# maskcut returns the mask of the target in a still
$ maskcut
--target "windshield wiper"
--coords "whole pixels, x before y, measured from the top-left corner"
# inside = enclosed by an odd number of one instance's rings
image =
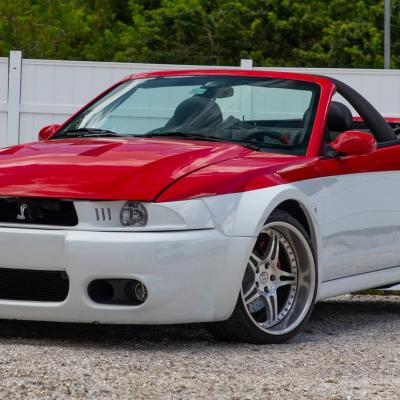
[[[125,136],[109,130],[96,128],[77,128],[79,129],[75,129],[64,131],[63,131],[53,137],[53,138],[68,137],[121,137]]]
[[[213,136],[183,132],[176,132],[170,131],[172,132],[150,132],[143,135],[137,135],[137,137],[143,137],[147,138],[156,137],[174,137],[191,139],[196,140],[212,141],[238,144],[251,149],[256,150],[260,150],[260,148],[257,144],[249,142],[239,140],[220,138]]]

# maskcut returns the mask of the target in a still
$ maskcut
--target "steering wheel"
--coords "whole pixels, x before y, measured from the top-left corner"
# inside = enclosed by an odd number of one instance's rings
[[[263,140],[265,136],[267,136],[277,140],[281,143],[287,145],[288,143],[288,138],[285,137],[281,134],[271,130],[266,129],[261,130],[263,131],[252,133],[244,137],[242,140],[248,141],[254,139],[259,140]]]

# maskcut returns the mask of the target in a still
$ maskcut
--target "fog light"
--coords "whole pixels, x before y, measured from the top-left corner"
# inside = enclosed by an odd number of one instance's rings
[[[140,282],[136,284],[135,289],[135,294],[138,300],[142,301],[143,303],[147,298],[147,290],[145,286],[141,283]]]
[[[138,281],[134,280],[129,280],[126,285],[125,288],[125,293],[126,297],[137,304],[141,304],[147,299],[148,295],[147,289],[144,285],[144,284]]]
[[[128,201],[122,208],[120,214],[120,221],[123,226],[127,226],[140,227],[147,225],[148,216],[147,211],[144,205],[137,201]]]

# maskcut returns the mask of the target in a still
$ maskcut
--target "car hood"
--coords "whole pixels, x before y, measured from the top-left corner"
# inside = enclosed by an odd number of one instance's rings
[[[174,182],[193,172],[222,161],[252,153],[250,149],[234,144],[215,142],[149,138],[105,139],[60,139],[14,146],[0,150],[0,196],[33,197],[46,197],[72,199],[124,200],[131,199],[145,201],[150,201]]]

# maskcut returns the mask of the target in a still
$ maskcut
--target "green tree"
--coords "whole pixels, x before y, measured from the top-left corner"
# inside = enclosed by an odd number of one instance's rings
[[[129,0],[132,22],[124,37],[125,49],[118,54],[118,59],[123,60],[151,62],[173,62],[191,64],[237,65],[241,57],[252,57],[257,65],[280,66],[349,67],[381,67],[383,60],[382,53],[383,1],[361,0],[350,2],[343,0],[311,0],[305,1],[283,0],[218,0],[214,1],[204,0],[161,0],[149,7],[141,0]]]
[[[116,14],[112,12],[117,0],[93,0],[84,2],[76,0],[14,0],[9,2],[4,1],[0,2],[0,43],[1,55],[6,56],[11,49],[22,49],[25,58],[74,59],[110,59],[114,57],[115,49],[118,45],[117,31],[123,23],[116,20]]]
[[[252,58],[257,66],[289,66],[381,68],[383,64],[383,18],[384,0],[267,0],[15,0],[0,2],[0,54],[6,56],[10,49],[22,49],[25,57],[38,58],[169,63],[228,65],[238,65],[240,58]],[[400,35],[399,0],[393,0],[392,34],[393,44],[393,67],[400,66]]]

